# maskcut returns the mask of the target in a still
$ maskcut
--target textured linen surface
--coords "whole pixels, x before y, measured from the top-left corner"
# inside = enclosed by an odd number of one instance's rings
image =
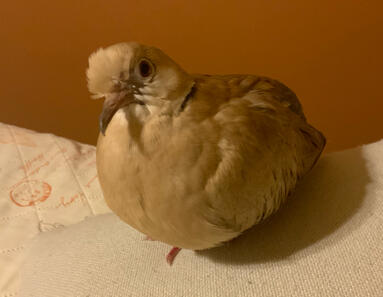
[[[278,213],[233,241],[220,247],[200,252],[181,250],[171,268],[164,259],[169,247],[163,243],[143,240],[143,235],[132,229],[112,214],[108,214],[87,219],[79,224],[42,233],[32,241],[30,253],[22,270],[20,296],[59,297],[73,296],[77,297],[168,296],[278,296],[383,296],[383,140],[376,143],[338,153],[333,153],[323,157],[315,168],[299,186],[296,192]]]
[[[45,134],[0,123],[0,297],[17,297],[20,283],[18,275],[21,264],[24,260],[27,251],[26,241],[40,233],[53,229],[59,226],[77,223],[85,218],[110,211],[108,210],[103,199],[97,178],[95,164],[95,147],[83,144],[49,134]]]

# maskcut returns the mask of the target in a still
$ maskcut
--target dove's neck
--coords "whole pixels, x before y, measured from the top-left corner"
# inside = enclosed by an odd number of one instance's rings
[[[137,125],[142,127],[152,119],[152,118],[166,116],[177,116],[187,105],[193,91],[194,81],[183,91],[185,92],[180,93],[179,97],[171,101],[167,100],[163,100],[160,104],[152,104],[148,103],[143,105],[137,104],[131,104],[121,109],[114,115],[115,121],[119,122],[119,125],[126,126],[130,123],[130,125]],[[158,101],[153,99],[149,101],[152,103]]]
[[[148,111],[150,116],[166,115],[170,116],[177,115],[184,109],[191,94],[194,86],[194,81],[191,80],[187,82],[180,88],[169,94],[169,97],[161,97],[147,93],[144,95],[138,95],[137,98],[146,104],[138,107],[137,111],[142,114],[138,109],[144,109]]]
[[[169,115],[176,116],[185,108],[192,95],[194,91],[194,88],[195,82],[191,80],[184,87],[177,95],[177,96],[174,100],[168,101],[163,105],[165,105],[162,111],[161,110],[161,114],[165,115]]]

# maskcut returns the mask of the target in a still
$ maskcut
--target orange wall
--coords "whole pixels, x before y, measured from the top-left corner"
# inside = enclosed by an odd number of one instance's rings
[[[89,100],[84,73],[88,55],[98,47],[118,42],[135,40],[160,47],[190,72],[213,73],[251,73],[265,75],[279,79],[293,89],[301,100],[308,120],[324,132],[328,139],[327,151],[337,150],[377,140],[383,137],[383,91],[383,2],[379,0],[363,1],[246,0],[214,1],[201,0],[187,1],[128,1],[99,1],[95,0],[61,1],[3,1],[0,13],[0,82],[1,98],[0,121],[42,131],[46,131],[94,144],[97,136],[97,119],[102,102]]]

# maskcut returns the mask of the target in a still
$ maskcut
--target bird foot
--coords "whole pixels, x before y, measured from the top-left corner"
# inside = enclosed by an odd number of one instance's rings
[[[145,236],[143,240],[148,241],[156,241],[154,239],[149,236]]]
[[[182,248],[174,247],[170,250],[170,251],[166,257],[166,260],[169,265],[172,265],[175,258],[181,249]]]

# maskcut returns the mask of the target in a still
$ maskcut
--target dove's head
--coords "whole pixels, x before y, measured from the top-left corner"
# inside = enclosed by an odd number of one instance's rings
[[[170,58],[157,48],[143,45],[131,42],[132,43],[121,43],[110,46],[106,48],[100,48],[89,57],[89,68],[87,69],[88,87],[89,91],[93,94],[93,98],[105,98],[103,110],[100,117],[100,130],[104,134],[107,127],[114,114],[121,108],[125,107],[131,104],[137,104],[141,105],[151,113],[163,113],[174,114],[190,92],[194,83],[191,77],[183,70]]]

